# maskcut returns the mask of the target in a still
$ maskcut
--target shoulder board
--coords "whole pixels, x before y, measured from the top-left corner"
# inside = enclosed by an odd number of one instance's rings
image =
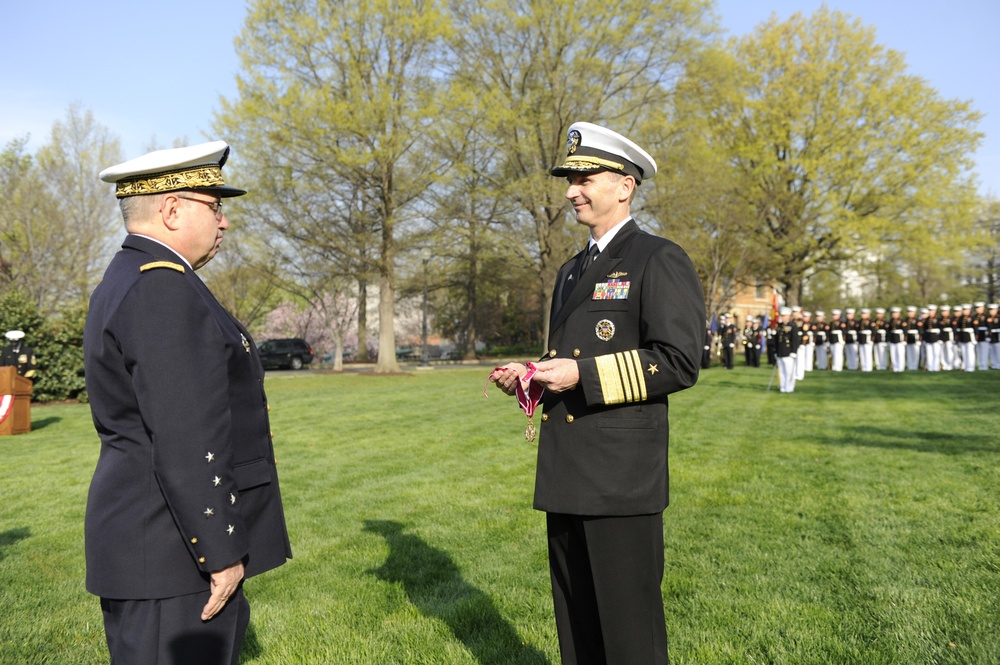
[[[140,267],[140,272],[143,273],[149,270],[159,268],[167,268],[175,270],[181,273],[185,272],[184,266],[173,262],[165,261],[157,261],[153,262],[147,263]]]

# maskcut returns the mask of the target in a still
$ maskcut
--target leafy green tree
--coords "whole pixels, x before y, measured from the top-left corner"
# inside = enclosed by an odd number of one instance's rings
[[[353,275],[360,280],[377,279],[379,292],[379,355],[375,372],[398,371],[395,355],[394,307],[399,228],[411,221],[417,200],[447,166],[428,145],[440,108],[442,81],[436,69],[450,21],[435,0],[375,0],[363,4],[344,0],[259,0],[251,3],[237,47],[243,73],[238,78],[239,98],[224,102],[216,123],[219,130],[237,145],[240,155],[238,170],[254,195],[245,208],[260,228],[278,236],[303,254],[326,259],[333,273]]]
[[[96,178],[101,169],[121,160],[119,140],[94,120],[92,113],[75,104],[70,106],[64,119],[54,123],[49,143],[40,148],[34,157],[26,154],[27,136],[10,142],[0,156],[0,198],[5,203],[0,208],[0,261],[4,277],[30,294],[44,315],[54,314],[64,308],[86,302],[113,250],[113,240],[123,234],[110,187]]]
[[[548,304],[558,269],[583,243],[582,233],[568,223],[564,183],[546,175],[565,155],[566,132],[573,121],[601,122],[644,143],[644,137],[660,135],[671,88],[691,54],[697,51],[713,28],[710,1],[636,0],[588,5],[585,10],[570,0],[451,0],[455,28],[451,33],[451,72],[456,88],[471,92],[483,110],[471,131],[480,136],[480,144],[496,146],[497,153],[484,172],[497,195],[517,204],[519,211],[507,226],[506,255],[535,269],[538,298]],[[549,336],[546,305],[544,337]]]
[[[975,129],[980,116],[968,102],[944,99],[921,78],[907,74],[903,55],[877,44],[874,29],[824,7],[807,18],[798,13],[783,23],[772,17],[747,37],[731,41],[728,48],[743,70],[723,87],[708,79],[688,82],[701,87],[706,103],[703,111],[711,140],[747,178],[742,193],[755,212],[754,238],[772,259],[771,272],[784,284],[788,300],[795,305],[801,299],[803,277],[827,264],[851,260],[863,265],[879,254],[916,278],[931,268],[930,246],[914,247],[926,235],[925,224],[967,224],[972,197],[971,155],[982,136]],[[939,200],[951,203],[946,219],[931,219]],[[922,252],[906,261],[905,252]]]

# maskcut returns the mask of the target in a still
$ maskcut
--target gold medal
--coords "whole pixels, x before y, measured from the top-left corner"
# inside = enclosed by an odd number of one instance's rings
[[[536,429],[532,421],[529,420],[526,427],[524,435],[527,442],[533,442],[535,438],[536,434]]]

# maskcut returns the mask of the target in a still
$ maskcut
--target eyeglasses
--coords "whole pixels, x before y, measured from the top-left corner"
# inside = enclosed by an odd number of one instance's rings
[[[206,205],[211,209],[217,219],[221,219],[223,215],[222,210],[222,201],[208,201],[196,198],[174,195],[178,198],[196,202]]]

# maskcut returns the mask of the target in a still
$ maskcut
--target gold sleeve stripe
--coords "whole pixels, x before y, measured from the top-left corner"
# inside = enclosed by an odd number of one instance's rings
[[[624,395],[624,402],[629,403],[635,401],[633,382],[629,378],[630,371],[628,367],[627,357],[623,354],[617,353],[613,355],[616,360],[616,366],[618,371],[618,375]]]
[[[625,398],[621,388],[621,382],[616,360],[614,354],[595,357],[603,398],[604,404],[611,405],[624,403]]]
[[[610,405],[643,401],[647,399],[647,388],[644,375],[641,369],[639,355],[636,349],[630,351],[596,357],[595,360],[601,387],[604,404]]]
[[[181,273],[186,272],[183,266],[174,262],[164,261],[156,261],[154,262],[146,263],[140,267],[140,272],[143,273],[149,270],[159,268],[167,268],[175,270]]]
[[[634,395],[633,401],[644,401],[647,397],[645,380],[644,375],[641,369],[640,360],[637,350],[631,350],[622,354],[626,359],[626,363],[629,370],[628,375]]]

